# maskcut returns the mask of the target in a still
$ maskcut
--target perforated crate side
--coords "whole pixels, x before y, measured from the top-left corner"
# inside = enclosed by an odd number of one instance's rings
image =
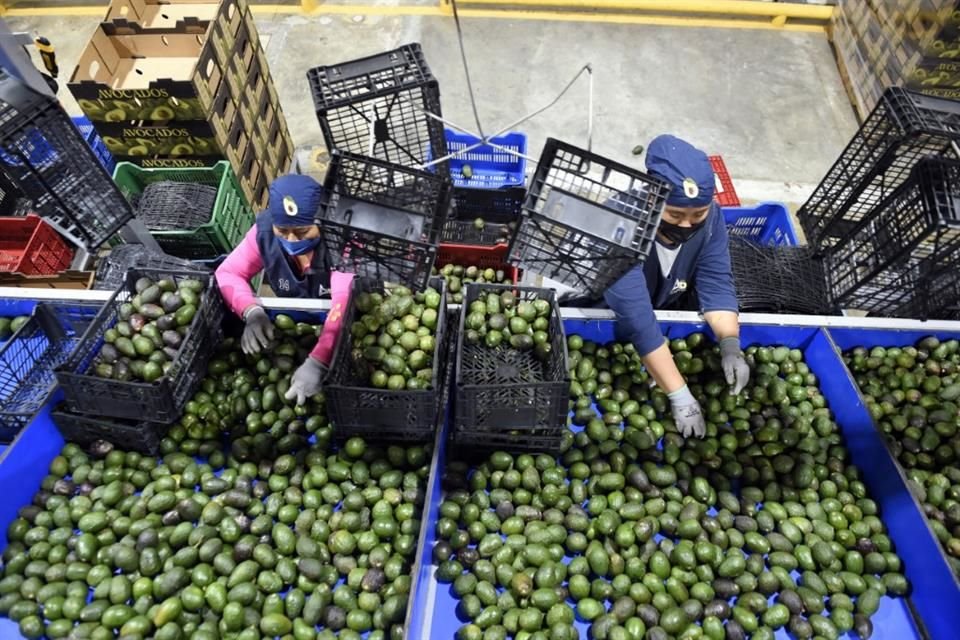
[[[78,414],[63,410],[55,410],[51,414],[54,423],[65,440],[86,447],[98,440],[105,440],[125,450],[132,450],[147,455],[156,455],[160,453],[160,443],[169,426],[143,421],[108,418]]]
[[[831,249],[829,254],[831,290],[835,299],[842,303],[857,287],[867,283],[885,268],[908,259],[925,261],[931,269],[939,270],[951,266],[960,266],[960,211],[957,204],[960,200],[960,162],[929,158],[916,165],[909,179],[877,206],[870,217],[862,220],[852,232]]]
[[[431,388],[420,390],[393,390],[372,388],[352,364],[353,338],[351,328],[357,317],[356,296],[364,292],[384,292],[382,284],[369,278],[355,278],[350,300],[338,338],[329,378],[324,390],[328,413],[337,439],[354,435],[373,436],[385,441],[420,441],[432,438],[436,427],[436,418],[442,393],[441,386],[443,379],[447,316],[445,282],[435,277],[430,283],[441,295],[432,365],[433,373]]]
[[[53,369],[65,361],[96,314],[98,307],[79,304],[69,305],[39,303],[36,307],[30,319],[8,340],[0,344],[0,443],[10,443],[46,403],[56,384]]]
[[[202,276],[196,272],[163,270],[131,269],[127,274],[125,282],[104,305],[67,361],[56,370],[56,377],[64,392],[66,406],[71,412],[129,419],[140,419],[168,425],[179,417],[183,407],[203,378],[210,355],[222,336],[224,307],[213,275]],[[168,373],[152,383],[101,378],[89,373],[104,341],[104,333],[118,322],[120,305],[134,298],[134,283],[141,277],[149,277],[155,281],[168,276],[178,283],[185,279],[199,279],[205,283],[199,306]]]
[[[457,219],[471,222],[477,218],[481,218],[488,222],[505,223],[516,221],[520,214],[526,193],[525,187],[520,186],[490,189],[466,188],[454,187],[452,192],[453,208],[453,214]]]
[[[450,201],[450,183],[446,178],[435,174],[360,155],[335,152],[332,157],[324,183],[324,193],[318,217],[323,221],[337,221],[344,217],[352,205],[343,200],[355,200],[401,212],[421,218],[423,223],[419,240],[435,243],[448,213]]]
[[[586,294],[597,296],[634,264],[645,260],[651,249],[669,188],[664,181],[590,152],[551,138],[547,141],[527,193],[520,228],[510,248],[510,262],[522,268],[557,280]],[[575,227],[571,219],[574,215],[579,218]]]
[[[894,87],[887,90],[808,200],[798,212],[798,218],[810,244],[828,246],[846,235],[854,224],[866,216],[897,187],[905,181],[915,164],[923,157],[949,155],[951,143],[960,140],[960,102],[926,96]]]
[[[12,76],[0,71],[0,160],[8,177],[32,202],[32,208],[74,243],[92,251],[102,245],[133,217],[132,209],[119,192],[107,172],[63,108],[54,98],[37,93]]]
[[[338,64],[310,69],[307,74],[316,112],[328,149],[359,153],[407,166],[422,167],[431,157],[438,158],[448,155],[442,121],[427,115],[442,116],[438,83],[431,73],[419,44],[413,43],[394,50]],[[447,175],[449,170],[446,162],[435,165],[437,173]]]
[[[569,387],[565,333],[553,290],[505,285],[470,284],[467,288],[459,319],[453,438],[455,442],[467,442],[486,447],[495,443],[508,449],[527,450],[533,445],[556,451],[567,423]],[[490,293],[499,295],[508,291],[515,294],[517,303],[539,299],[547,300],[551,306],[548,331],[552,351],[548,362],[542,362],[530,351],[520,351],[504,344],[492,349],[483,344],[470,345],[465,338],[465,322],[471,303]]]
[[[198,274],[209,275],[211,269],[203,265],[192,262],[186,259],[169,256],[163,253],[158,254],[146,248],[142,245],[120,245],[113,248],[108,255],[100,259],[97,265],[94,282],[94,289],[103,290],[115,290],[125,282],[127,272],[133,268],[142,268],[156,270],[191,271],[195,270]]]
[[[340,270],[383,281],[404,284],[413,289],[422,289],[429,280],[437,250],[436,245],[417,242],[402,241],[375,233],[328,222],[321,226],[322,237],[327,250]]]
[[[718,155],[709,156],[710,163],[715,175],[715,192],[714,199],[721,207],[739,207],[741,203],[734,187],[733,182],[722,157]]]

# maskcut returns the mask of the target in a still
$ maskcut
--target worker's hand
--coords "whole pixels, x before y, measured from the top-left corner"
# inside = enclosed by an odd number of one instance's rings
[[[750,377],[750,369],[744,357],[738,337],[729,337],[720,340],[720,349],[722,360],[722,368],[727,382],[731,387],[731,395],[738,395],[748,384]]]
[[[290,387],[284,396],[288,401],[296,398],[298,406],[304,404],[306,399],[318,393],[327,374],[327,367],[317,359],[308,356],[304,362],[293,374]]]
[[[672,414],[678,431],[685,437],[695,436],[701,438],[706,434],[706,426],[701,407],[690,391],[686,384],[679,389],[668,394],[671,404]]]
[[[262,307],[258,306],[253,306],[245,313],[244,318],[246,324],[241,339],[241,346],[244,353],[250,355],[256,355],[264,348],[268,346],[270,342],[274,337],[274,326]]]

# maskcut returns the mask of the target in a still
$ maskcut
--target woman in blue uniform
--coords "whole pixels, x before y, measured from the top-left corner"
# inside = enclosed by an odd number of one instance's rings
[[[714,201],[715,177],[707,155],[685,141],[670,135],[662,135],[652,141],[647,151],[646,164],[648,172],[668,182],[671,188],[655,241],[655,249],[644,263],[636,265],[605,292],[604,300],[617,316],[617,338],[632,341],[656,384],[668,394],[676,427],[682,435],[702,437],[706,430],[703,412],[678,369],[655,317],[654,309],[697,308],[720,343],[724,374],[733,394],[739,393],[749,381],[750,371],[740,346],[738,307],[730,263],[727,233],[722,213]]]

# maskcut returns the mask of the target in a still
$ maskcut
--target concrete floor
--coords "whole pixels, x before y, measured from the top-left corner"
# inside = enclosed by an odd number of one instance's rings
[[[594,68],[594,150],[625,163],[640,164],[630,151],[663,131],[681,135],[712,154],[722,154],[743,201],[774,199],[799,205],[830,166],[857,127],[825,34],[743,30],[515,20],[472,19],[463,21],[468,59],[484,128],[490,133],[549,103],[585,63]],[[304,75],[309,68],[375,53],[408,42],[420,42],[440,83],[444,115],[461,126],[475,128],[452,18],[372,15],[257,15],[257,22],[293,139],[298,146],[323,144]],[[554,108],[516,128],[528,134],[530,155],[537,157],[545,139],[550,136],[586,145],[588,83],[582,78]],[[38,31],[55,41],[64,78],[69,76],[98,19],[44,17],[9,20],[14,31]],[[67,109],[80,114],[67,90],[60,90]]]

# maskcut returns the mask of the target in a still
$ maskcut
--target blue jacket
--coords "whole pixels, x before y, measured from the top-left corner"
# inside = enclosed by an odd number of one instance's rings
[[[738,312],[738,306],[730,262],[727,232],[722,211],[714,203],[702,230],[681,246],[670,277],[666,279],[661,271],[655,248],[645,262],[635,266],[611,286],[604,294],[605,303],[614,311],[617,318],[616,336],[618,340],[630,340],[642,356],[648,354],[662,345],[664,340],[654,313],[654,309],[665,309],[676,303],[685,292],[695,288],[701,312],[724,310]]]
[[[283,250],[273,231],[273,222],[271,216],[265,213],[257,216],[256,224],[257,230],[256,240],[264,266],[264,274],[276,296],[296,298],[316,298],[323,297],[329,292],[331,267],[328,263],[326,248],[322,239],[314,252],[311,266],[302,274],[297,272],[291,263],[291,259]]]

